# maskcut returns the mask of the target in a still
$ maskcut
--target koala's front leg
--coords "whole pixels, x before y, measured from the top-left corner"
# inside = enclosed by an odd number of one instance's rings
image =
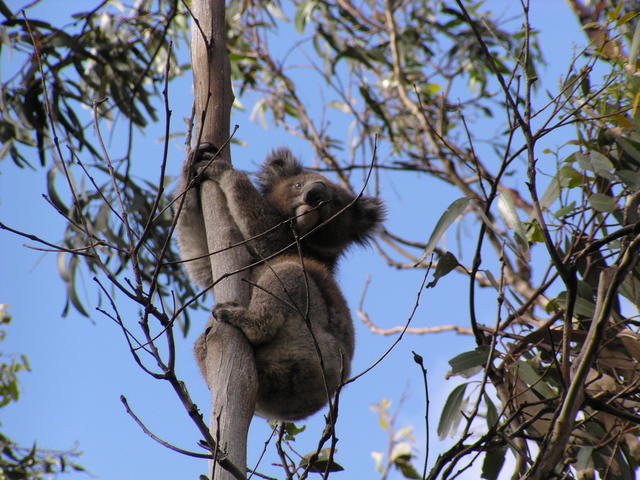
[[[210,143],[203,143],[190,153],[190,172],[196,183],[200,183],[205,180],[212,180],[218,182],[226,172],[232,170],[231,164],[222,158],[220,150],[214,145]]]
[[[225,302],[216,305],[213,310],[213,316],[219,321],[233,325],[240,329],[252,345],[258,345],[267,341],[273,338],[284,321],[283,317],[276,313],[272,315],[260,315],[245,308],[234,302]]]
[[[208,247],[206,235],[206,231],[200,199],[199,185],[206,175],[219,175],[215,169],[208,169],[207,165],[215,163],[218,170],[217,164],[229,164],[216,158],[217,148],[210,144],[202,144],[200,148],[190,152],[184,162],[177,188],[174,209],[177,219],[177,240],[181,258],[191,280],[201,287],[208,287],[212,282],[210,261],[208,257]]]

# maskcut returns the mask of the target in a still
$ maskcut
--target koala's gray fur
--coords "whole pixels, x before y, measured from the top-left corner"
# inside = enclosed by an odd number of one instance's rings
[[[229,211],[247,244],[258,265],[252,268],[251,281],[255,283],[249,305],[245,308],[233,302],[218,304],[214,309],[214,318],[240,328],[254,348],[259,383],[256,414],[268,418],[286,420],[301,419],[319,410],[349,374],[354,347],[354,330],[348,307],[332,273],[340,256],[352,243],[365,243],[385,214],[379,199],[364,197],[358,198],[322,175],[304,170],[288,149],[276,150],[268,156],[258,176],[258,191],[245,175],[215,157],[215,147],[204,145],[185,166],[177,192],[182,192],[194,174],[217,182],[225,195]],[[178,222],[178,245],[190,278],[201,287],[209,287],[212,281],[204,226],[197,187],[188,190]],[[202,369],[206,355],[204,334],[195,344],[196,357]],[[295,236],[303,237],[300,241],[302,264]],[[314,338],[320,351],[324,368],[323,372]]]

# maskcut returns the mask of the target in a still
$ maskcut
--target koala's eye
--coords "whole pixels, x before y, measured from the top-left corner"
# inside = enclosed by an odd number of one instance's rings
[[[302,184],[301,182],[297,182],[294,184],[294,188],[296,189],[300,189],[302,188]]]

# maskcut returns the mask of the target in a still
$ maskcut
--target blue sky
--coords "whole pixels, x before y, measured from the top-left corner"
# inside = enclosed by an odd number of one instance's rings
[[[134,364],[118,327],[98,314],[92,314],[95,324],[72,311],[65,319],[61,315],[65,300],[64,287],[57,274],[55,255],[24,248],[24,239],[0,232],[0,303],[8,303],[13,320],[2,353],[24,353],[29,357],[33,372],[21,375],[21,401],[1,410],[2,431],[26,447],[36,439],[39,447],[65,449],[77,445],[84,454],[78,461],[99,479],[193,478],[206,471],[206,462],[173,453],[148,438],[126,414],[118,398],[122,393],[145,423],[162,438],[184,448],[197,450],[198,433],[168,386],[149,377]],[[448,358],[473,347],[471,339],[450,333],[426,336],[406,336],[381,365],[346,389],[342,397],[337,460],[347,469],[333,478],[377,478],[370,452],[386,450],[386,433],[380,429],[369,405],[389,397],[395,406],[404,398],[396,427],[413,424],[420,469],[424,450],[424,395],[420,373],[410,354],[414,350],[425,358],[430,381],[432,462],[449,442],[439,442],[434,431],[444,400],[457,380],[444,380]],[[385,351],[394,338],[374,335],[356,318],[355,311],[367,277],[372,276],[365,307],[374,322],[384,328],[403,324],[413,308],[423,273],[389,269],[371,248],[353,250],[342,262],[338,278],[354,314],[358,342],[353,372],[361,371]],[[383,176],[382,192],[389,209],[388,229],[408,237],[427,239],[441,212],[459,195],[433,180],[431,184],[408,173]],[[42,171],[20,170],[6,159],[0,169],[0,221],[56,242],[62,235],[64,224],[41,196],[47,189]],[[562,0],[538,0],[532,3],[532,25],[541,31],[542,48],[549,64],[546,88],[553,89],[572,56],[574,45],[585,41],[573,15]],[[412,326],[467,324],[466,278],[452,274],[439,282],[437,289],[424,291]],[[309,164],[309,148],[270,125],[267,130],[236,111],[231,122],[240,124],[239,136],[248,143],[246,148],[236,147],[233,153],[236,167],[253,171],[269,149],[286,143]],[[188,338],[178,340],[178,372],[202,410],[207,412],[209,396],[191,354],[192,345],[207,317],[196,318]],[[155,179],[162,152],[160,124],[137,136],[137,171]],[[189,76],[170,86],[174,131],[183,130],[182,118],[188,116],[191,104]],[[249,464],[257,458],[270,431],[264,420],[254,418],[249,439]],[[297,447],[303,454],[312,450],[324,424],[320,414],[310,419]],[[66,15],[82,8],[84,2],[48,2],[43,2],[41,15]],[[175,175],[183,159],[181,139],[171,143],[169,173]],[[462,242],[475,240],[476,225],[469,223],[462,227]],[[83,300],[90,301],[95,284],[85,277]],[[11,68],[12,59],[2,52],[2,69]],[[506,0],[490,2],[501,9],[517,3]],[[456,238],[451,231],[445,240],[455,246]],[[131,307],[124,311],[134,319],[138,311]],[[71,480],[88,478],[83,474],[69,474]],[[313,91],[302,92],[303,97],[313,98]],[[251,99],[242,99],[250,112]],[[473,471],[462,478],[478,478]],[[484,321],[493,322],[493,312]],[[550,146],[563,142],[557,137]],[[109,148],[121,148],[115,141]],[[23,2],[9,1],[10,7]],[[270,470],[264,463],[259,470]]]

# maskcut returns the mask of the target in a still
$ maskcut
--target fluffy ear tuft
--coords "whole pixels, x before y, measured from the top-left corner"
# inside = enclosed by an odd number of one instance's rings
[[[355,209],[354,213],[357,227],[353,229],[355,236],[354,241],[361,244],[368,242],[372,236],[380,226],[386,217],[386,210],[382,201],[376,197],[361,197],[354,205]]]
[[[303,167],[297,158],[295,158],[291,151],[287,147],[282,147],[272,151],[267,157],[258,175],[257,182],[263,194],[268,193],[276,182],[283,178],[294,176],[303,172]]]

